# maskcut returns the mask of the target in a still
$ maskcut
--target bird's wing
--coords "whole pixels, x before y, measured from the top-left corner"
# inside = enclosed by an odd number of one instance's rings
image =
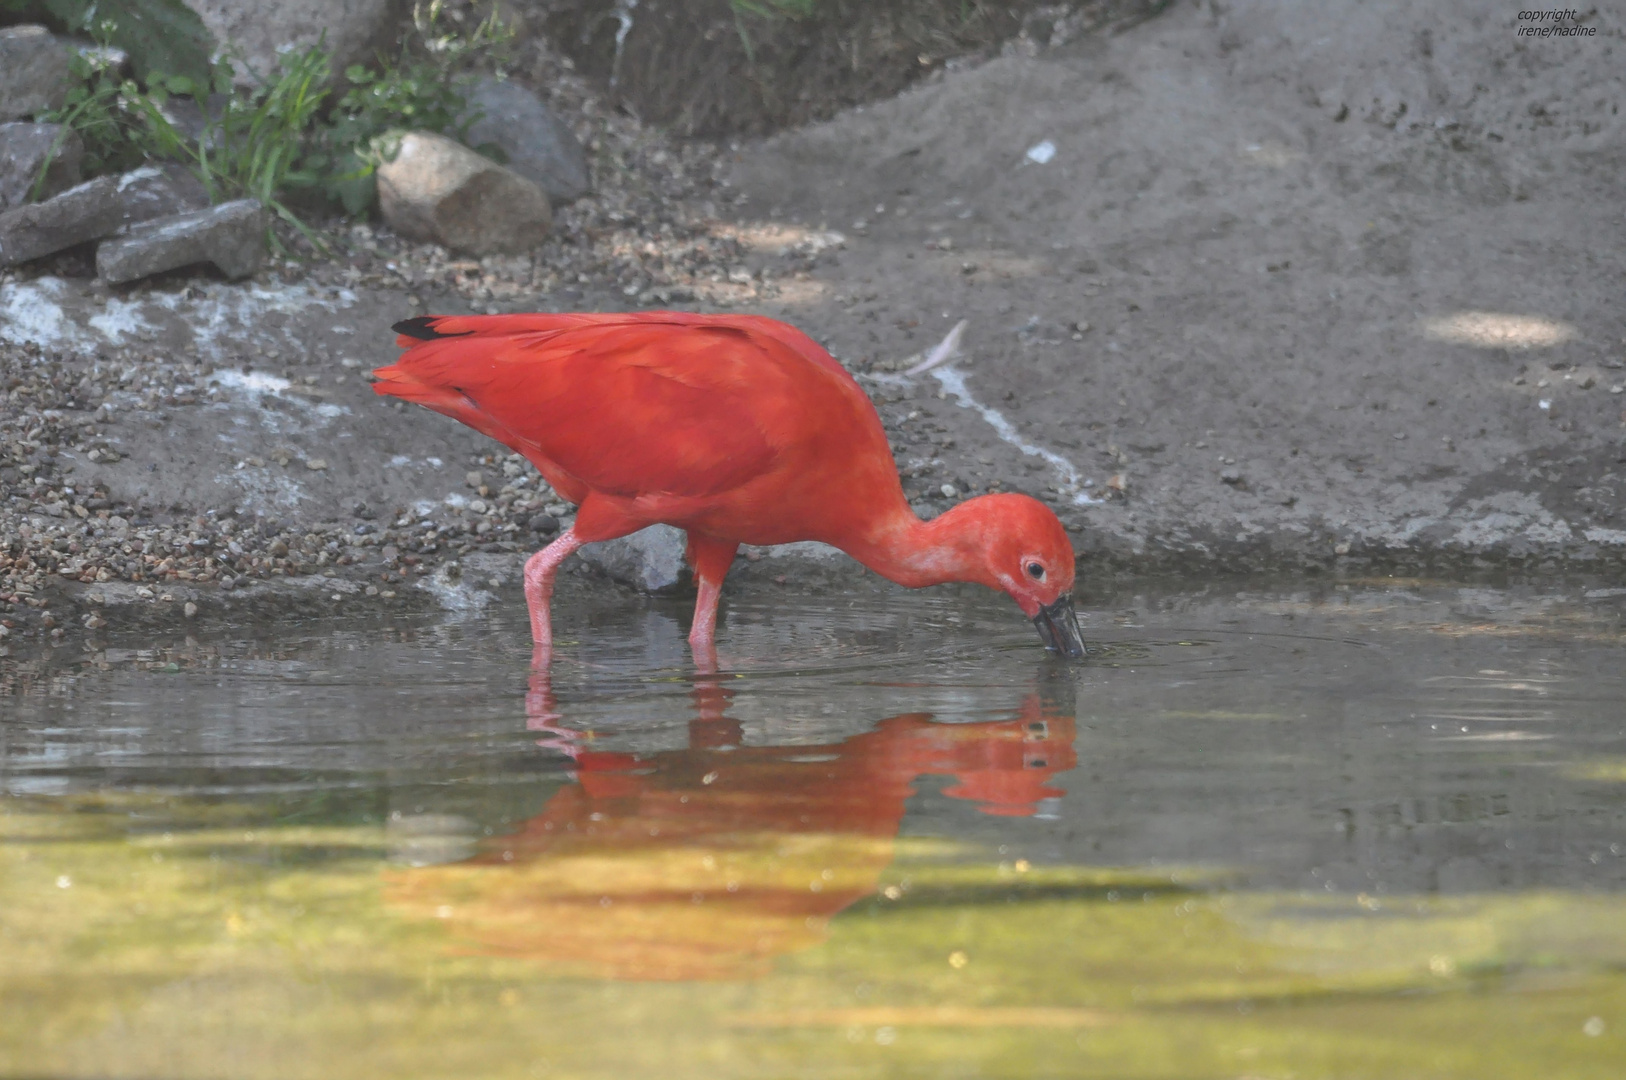
[[[522,452],[532,450],[599,492],[628,496],[651,494],[706,496],[729,490],[771,469],[780,449],[805,434],[807,401],[834,391],[832,372],[786,339],[791,328],[767,320],[642,313],[635,315],[552,315],[425,317],[396,325],[407,351],[395,365],[378,370],[377,392],[412,399],[463,421]]]

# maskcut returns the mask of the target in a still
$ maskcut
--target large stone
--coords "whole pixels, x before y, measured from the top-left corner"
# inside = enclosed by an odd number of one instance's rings
[[[266,257],[267,213],[256,199],[242,199],[201,210],[147,221],[131,226],[123,235],[102,244],[97,251],[97,273],[109,283],[121,283],[199,263],[212,263],[231,280],[249,276],[262,266]]]
[[[0,123],[0,211],[26,203],[43,164],[51,160],[41,198],[48,198],[78,184],[84,147],[78,134],[69,130],[64,137],[61,124]]]
[[[347,65],[373,62],[378,54],[393,53],[402,17],[410,5],[404,0],[278,0],[273,4],[260,0],[186,0],[221,46],[235,51],[239,80],[245,83],[274,79],[279,71],[278,53],[285,49],[304,50],[319,43],[331,54],[333,75],[340,76]]]
[[[28,117],[61,107],[72,84],[69,62],[70,52],[60,41],[40,26],[24,25],[0,29],[0,121]]]
[[[512,82],[486,77],[475,83],[468,98],[470,112],[480,114],[467,130],[466,142],[471,146],[494,145],[503,153],[507,167],[540,185],[555,207],[589,194],[591,186],[585,151],[573,133],[534,93]]]
[[[117,180],[124,225],[131,225],[163,217],[206,209],[210,206],[207,191],[199,179],[179,164],[169,163],[157,166],[146,166],[124,174]]]
[[[400,234],[412,239],[435,241],[460,252],[477,255],[522,253],[539,245],[552,227],[550,199],[538,184],[446,137],[424,131],[404,134],[396,158],[380,166],[377,176],[380,209],[386,222]]]
[[[619,582],[649,593],[669,592],[682,586],[689,579],[689,570],[684,558],[686,539],[683,531],[668,525],[653,525],[631,535],[613,540],[583,545],[577,553],[582,560]]]
[[[84,183],[46,201],[13,208],[0,214],[0,266],[11,266],[109,235],[124,223],[117,178],[104,177]]]

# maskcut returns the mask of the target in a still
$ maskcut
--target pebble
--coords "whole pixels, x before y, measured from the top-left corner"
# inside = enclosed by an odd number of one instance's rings
[[[537,183],[484,157],[450,138],[429,132],[410,132],[402,137],[397,155],[381,164],[376,173],[381,216],[398,232],[415,239],[438,241],[448,247],[471,255],[521,254],[541,245],[553,225],[549,196]]]
[[[183,409],[205,372],[176,358],[115,353],[85,358],[0,341],[0,616],[35,618],[59,583],[131,583],[140,601],[175,599],[165,588],[232,591],[262,581],[321,574],[362,580],[367,595],[393,599],[391,585],[429,571],[437,561],[472,549],[521,552],[534,549],[537,532],[556,532],[572,511],[519,456],[483,455],[487,475],[501,474],[512,482],[480,501],[485,511],[474,524],[448,507],[427,521],[398,508],[389,519],[403,524],[381,529],[364,521],[277,521],[237,513],[233,506],[177,508],[131,505],[113,491],[75,475],[72,459],[88,460],[93,449],[103,461],[118,459],[104,441],[119,434],[119,417],[131,409]],[[81,594],[85,604],[106,603],[99,588]],[[374,509],[358,503],[356,518],[379,517]]]

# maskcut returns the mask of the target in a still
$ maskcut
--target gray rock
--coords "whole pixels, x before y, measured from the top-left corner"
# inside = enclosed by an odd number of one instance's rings
[[[502,151],[508,168],[540,185],[555,207],[587,195],[592,188],[584,149],[571,131],[534,93],[512,82],[486,77],[474,84],[469,97],[470,110],[481,114],[468,129],[465,142],[471,146],[494,145]]]
[[[60,124],[0,123],[0,210],[24,204],[43,164],[49,156],[51,161],[42,198],[48,198],[80,183],[80,166],[84,151],[83,142],[77,134],[69,131],[57,147],[57,140],[64,130]]]
[[[117,179],[105,177],[87,182],[45,201],[13,208],[0,214],[0,266],[11,266],[109,235],[123,224]]]
[[[170,163],[165,165],[143,167],[124,174],[117,180],[124,225],[131,225],[155,219],[209,208],[208,193],[201,181],[183,167]]]
[[[654,525],[628,536],[604,542],[583,545],[577,552],[579,557],[614,580],[649,593],[669,592],[678,588],[691,576],[684,558],[686,539],[683,531],[668,525]]]
[[[206,133],[210,134],[209,149],[217,149],[221,141],[218,126],[212,134],[209,126],[218,124],[231,100],[231,96],[224,93],[210,93],[201,106],[194,98],[187,96],[174,96],[165,101],[159,110],[164,117],[187,142],[195,144],[202,142]]]
[[[404,237],[438,242],[451,249],[474,255],[521,253],[539,245],[552,227],[550,199],[538,184],[480,155],[450,138],[423,131],[403,135],[397,157],[378,168],[377,177],[380,210],[387,223]]]
[[[400,21],[410,5],[404,0],[278,0],[273,4],[260,0],[186,0],[222,46],[231,46],[241,57],[235,60],[239,81],[246,84],[274,78],[279,70],[277,55],[284,47],[302,51],[321,42],[331,55],[334,77],[340,76],[348,64],[372,62],[378,53],[393,52]]]
[[[70,51],[43,27],[31,25],[0,28],[0,120],[14,120],[61,107],[72,84],[69,63]]]
[[[131,226],[126,233],[101,245],[97,252],[97,273],[109,283],[120,283],[199,263],[212,263],[231,279],[250,276],[262,266],[266,257],[267,216],[258,200],[241,199],[202,210],[147,221]]]

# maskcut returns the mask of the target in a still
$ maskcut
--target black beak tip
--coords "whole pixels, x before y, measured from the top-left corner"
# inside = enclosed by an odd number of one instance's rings
[[[1050,605],[1042,607],[1032,620],[1047,650],[1070,660],[1084,659],[1086,650],[1072,601],[1071,596],[1062,596]]]

